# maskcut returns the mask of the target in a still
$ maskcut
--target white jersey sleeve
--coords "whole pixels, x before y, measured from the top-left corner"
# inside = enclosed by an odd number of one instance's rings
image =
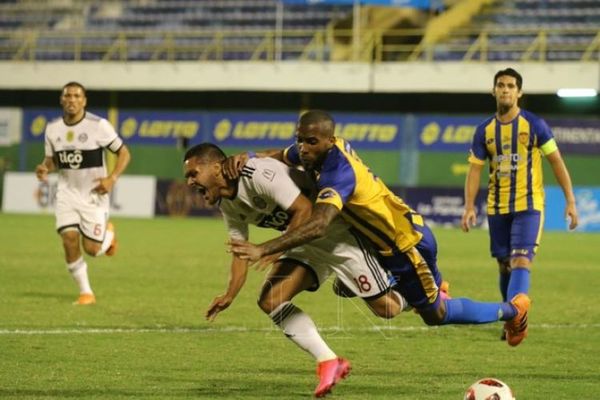
[[[54,157],[54,151],[48,132],[48,126],[46,126],[44,137],[45,143],[44,142],[45,156],[48,157]]]
[[[100,120],[99,125],[97,142],[101,147],[108,148],[111,152],[115,153],[122,147],[123,143],[122,139],[118,135],[113,127],[105,118]]]
[[[267,158],[261,159],[254,158],[249,160],[244,169],[251,174],[255,192],[265,197],[272,199],[284,210],[288,210],[301,193],[300,189],[296,185],[290,177],[288,167],[284,164],[276,160]]]

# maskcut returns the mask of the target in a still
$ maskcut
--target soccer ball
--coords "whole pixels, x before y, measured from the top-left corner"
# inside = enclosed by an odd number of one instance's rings
[[[485,378],[476,382],[468,388],[464,396],[464,400],[515,400],[511,389],[503,382],[494,378]]]

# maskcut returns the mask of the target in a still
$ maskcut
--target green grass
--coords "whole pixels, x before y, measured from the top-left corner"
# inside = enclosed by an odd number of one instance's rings
[[[66,271],[61,248],[52,217],[0,214],[0,399],[83,398],[108,399],[168,399],[187,398],[220,399],[309,398],[316,383],[313,360],[281,335],[254,303],[263,274],[253,271],[236,302],[210,325],[202,317],[212,298],[224,290],[228,276],[229,256],[224,250],[225,230],[219,219],[116,219],[121,248],[114,258],[88,259],[92,284],[98,299],[96,306],[78,307],[71,305],[78,292]],[[550,399],[595,399],[600,388],[600,276],[599,235],[546,233],[534,266],[531,294],[534,302],[530,317],[530,337],[515,349],[498,340],[501,325],[427,328],[414,313],[406,313],[389,322],[373,318],[359,301],[341,300],[333,296],[328,283],[318,292],[301,294],[295,302],[313,317],[332,349],[353,361],[353,374],[333,390],[332,399],[460,399],[466,387],[479,378],[492,375],[510,384],[519,400]],[[488,255],[487,232],[475,231],[467,235],[455,230],[436,230],[440,248],[440,267],[451,284],[452,294],[490,301],[497,300],[496,269]],[[253,231],[254,239],[265,239],[269,233]]]

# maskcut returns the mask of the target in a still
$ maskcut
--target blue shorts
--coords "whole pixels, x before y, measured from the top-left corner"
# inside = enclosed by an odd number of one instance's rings
[[[498,259],[502,259],[518,257],[526,257],[531,261],[537,251],[541,237],[543,222],[543,213],[536,210],[529,210],[508,214],[488,215],[491,255]]]
[[[437,266],[437,244],[434,236],[430,229],[426,226],[415,226],[423,235],[422,240],[414,247],[419,253],[404,253],[397,251],[393,256],[379,256],[382,267],[391,273],[397,282],[393,288],[403,295],[410,305],[419,310],[434,309],[438,307],[440,300],[438,296],[442,278]]]

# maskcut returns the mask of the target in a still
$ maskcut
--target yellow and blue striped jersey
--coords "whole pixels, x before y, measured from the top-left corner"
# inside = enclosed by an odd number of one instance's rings
[[[536,210],[543,211],[544,205],[544,195],[541,158],[543,154],[547,155],[557,150],[557,146],[550,129],[543,119],[525,110],[521,110],[518,116],[508,123],[500,123],[495,116],[488,119],[478,126],[474,135],[469,158],[470,163],[484,165],[486,160],[489,160],[489,175],[487,209],[490,215],[511,213],[528,210]]]
[[[350,224],[367,237],[377,246],[382,255],[390,255],[398,251],[405,252],[417,244],[422,239],[422,233],[415,229],[415,225],[423,226],[423,217],[414,211],[390,190],[359,158],[348,142],[337,137],[335,146],[329,150],[321,169],[316,175],[318,190],[316,203],[326,203],[334,206],[341,210],[341,214]],[[284,150],[284,158],[290,165],[301,165],[297,145],[293,145]]]

